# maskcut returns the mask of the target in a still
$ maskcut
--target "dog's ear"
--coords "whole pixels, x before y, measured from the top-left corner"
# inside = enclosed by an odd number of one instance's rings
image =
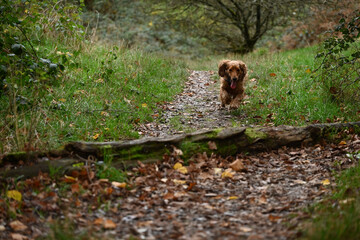
[[[239,67],[242,71],[243,72],[243,76],[241,77],[245,77],[247,74],[247,67],[245,63],[241,61],[239,61]]]
[[[229,60],[222,60],[219,64],[219,68],[218,73],[220,77],[224,77],[225,75],[225,70],[227,69],[228,65],[228,63],[231,61]]]

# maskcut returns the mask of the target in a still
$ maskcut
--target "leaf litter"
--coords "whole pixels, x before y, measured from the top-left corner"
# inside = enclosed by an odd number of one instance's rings
[[[291,239],[299,235],[296,228],[301,220],[310,216],[303,212],[304,208],[322,199],[325,194],[330,193],[334,186],[334,178],[332,172],[344,169],[357,164],[358,158],[354,157],[360,150],[360,138],[354,134],[345,144],[324,143],[313,146],[298,148],[284,147],[276,150],[247,154],[241,153],[234,156],[221,157],[215,154],[198,153],[190,159],[184,159],[182,155],[177,153],[182,149],[174,149],[173,153],[164,155],[162,160],[154,164],[146,164],[139,162],[137,166],[127,172],[128,179],[126,183],[112,182],[106,179],[97,179],[95,166],[72,172],[65,176],[54,178],[44,173],[27,180],[6,179],[6,188],[1,190],[0,209],[0,239],[34,239],[46,236],[51,233],[51,225],[67,221],[74,225],[73,235],[88,233],[87,239],[266,239]]]
[[[231,112],[224,108],[222,108],[219,99],[219,77],[212,71],[192,71],[186,83],[182,93],[176,95],[173,101],[158,104],[158,108],[162,109],[154,114],[156,121],[137,125],[137,131],[143,136],[160,137],[203,129],[212,129],[222,127],[231,127],[234,121],[238,121],[246,116],[235,116],[231,114]]]

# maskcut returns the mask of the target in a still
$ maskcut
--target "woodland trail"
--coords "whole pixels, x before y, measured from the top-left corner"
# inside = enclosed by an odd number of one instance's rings
[[[219,97],[219,77],[213,71],[192,71],[182,93],[176,95],[174,100],[163,105],[160,104],[161,112],[157,113],[159,119],[158,121],[140,125],[137,130],[144,136],[160,137],[168,135],[179,134],[186,132],[192,132],[201,129],[212,129],[222,127],[231,127],[236,122],[240,122],[243,118],[243,116],[237,117],[230,114],[232,113],[225,108],[221,108]],[[237,127],[242,125],[237,123]]]
[[[311,220],[311,215],[303,210],[320,200],[335,187],[334,172],[356,165],[359,160],[350,153],[360,152],[360,138],[356,135],[342,132],[335,136],[340,144],[328,143],[324,140],[320,144],[298,147],[284,147],[263,152],[241,152],[232,156],[222,156],[212,153],[198,153],[189,158],[184,157],[181,150],[174,147],[173,152],[164,155],[157,163],[147,164],[141,163],[126,172],[126,183],[101,178],[97,175],[101,170],[93,158],[85,159],[85,167],[60,177],[52,177],[48,174],[42,173],[35,177],[19,181],[12,179],[6,179],[7,189],[18,189],[20,192],[4,201],[0,198],[0,239],[32,239],[55,236],[56,232],[74,239],[197,239],[246,239],[250,240],[271,239],[293,239],[301,236],[299,229],[304,219]],[[138,130],[145,136],[162,136],[206,128],[226,127],[233,126],[233,121],[246,122],[246,116],[236,119],[225,109],[221,109],[218,99],[218,81],[211,78],[212,72],[193,71],[183,93],[178,95],[173,102],[164,105],[160,123],[151,123],[141,126]],[[217,149],[216,144],[209,142],[209,149]]]

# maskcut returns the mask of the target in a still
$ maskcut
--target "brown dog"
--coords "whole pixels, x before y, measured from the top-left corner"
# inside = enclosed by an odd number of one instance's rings
[[[244,84],[247,78],[247,67],[244,62],[240,61],[224,60],[219,63],[219,68],[218,73],[221,78],[220,95],[221,106],[224,107],[229,104],[231,109],[237,109],[240,105],[241,100],[244,98]]]

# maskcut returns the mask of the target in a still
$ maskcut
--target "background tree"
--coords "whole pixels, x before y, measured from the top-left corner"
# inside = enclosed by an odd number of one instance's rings
[[[294,0],[256,0],[252,1],[240,0],[171,0],[161,6],[172,10],[163,12],[168,12],[167,20],[170,21],[181,28],[195,32],[212,41],[218,48],[240,53],[247,53],[253,51],[256,44],[266,33],[278,26],[286,26],[292,18],[300,18],[305,17],[311,5],[320,4],[329,4],[333,1]]]

